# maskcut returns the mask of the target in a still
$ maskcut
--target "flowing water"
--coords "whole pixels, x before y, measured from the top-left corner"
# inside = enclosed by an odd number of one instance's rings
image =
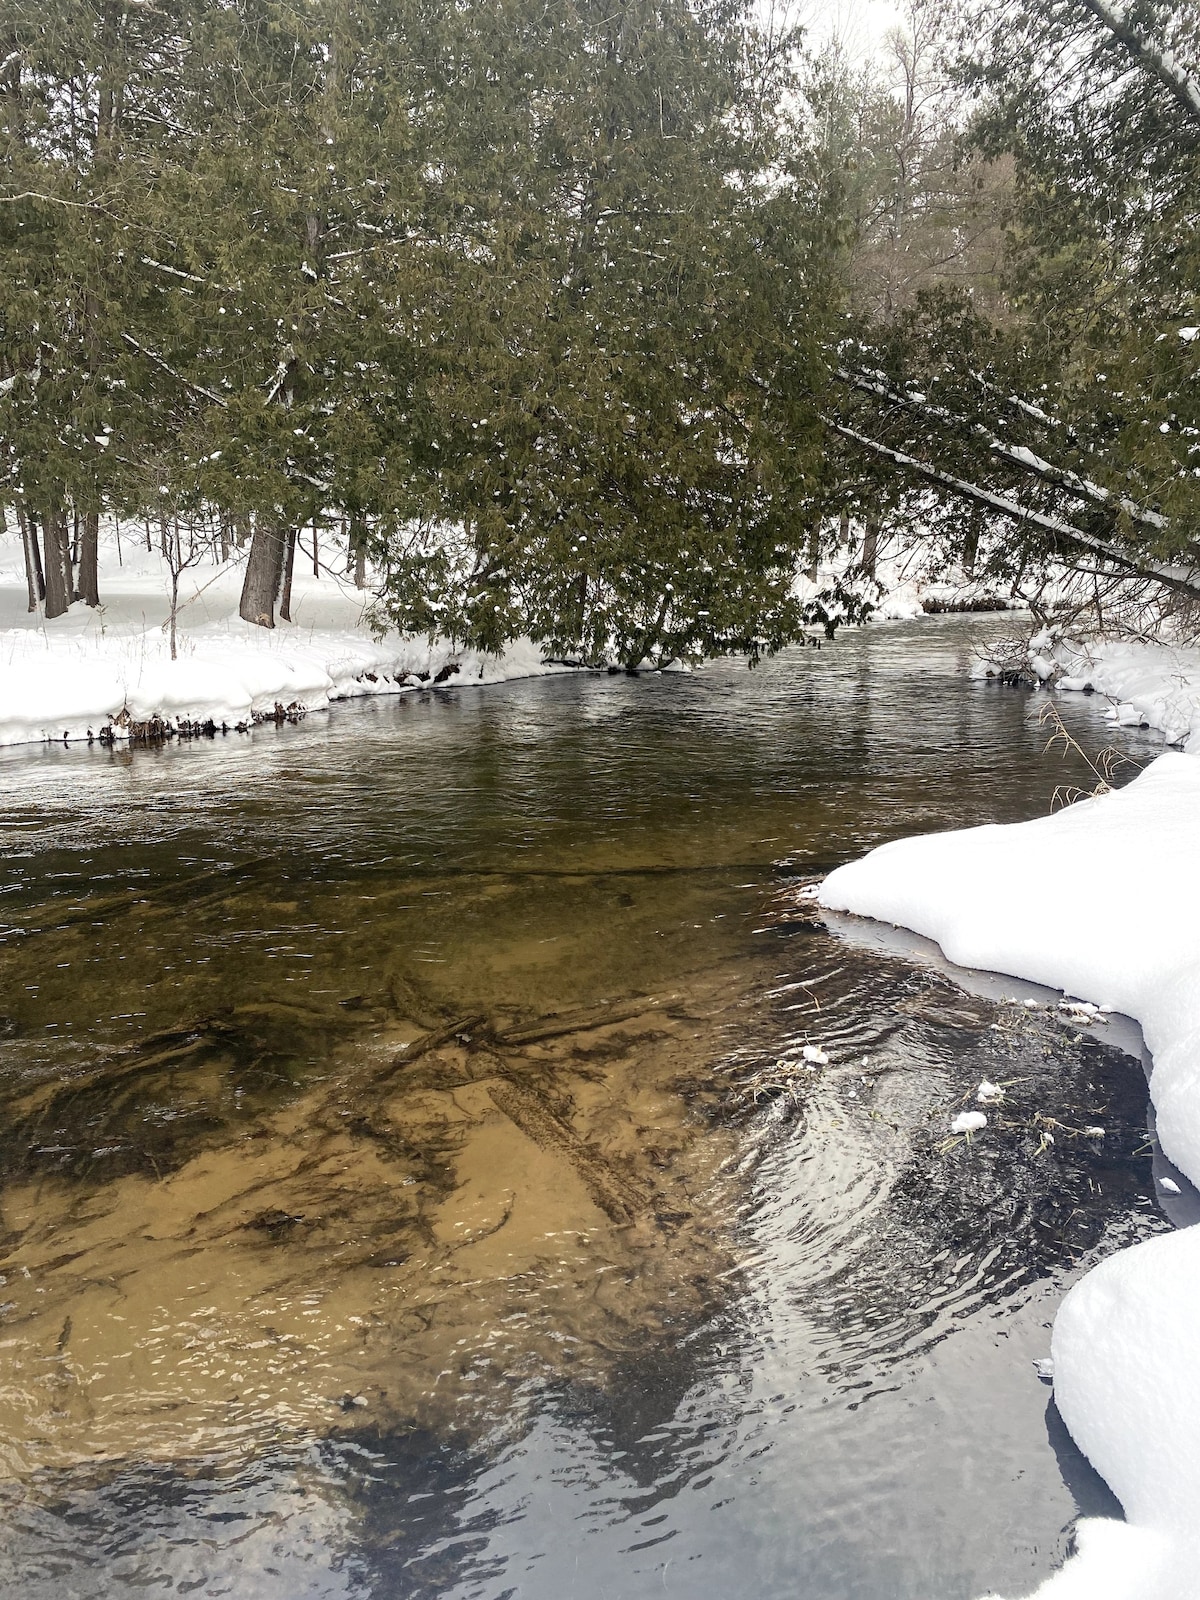
[[[1083,764],[1046,757],[1039,697],[965,681],[974,618],[866,630],[764,663],[645,678],[580,675],[358,703],[295,727],[153,750],[31,749],[0,753],[0,1013],[0,1588],[15,1600],[145,1595],[596,1600],[653,1596],[924,1600],[1026,1590],[1062,1558],[1078,1511],[1117,1510],[1069,1441],[1034,1370],[1063,1290],[1100,1255],[1157,1229],[1142,1074],[1100,1029],[1085,1034],[1021,1003],[1029,986],[966,980],[915,943],[897,954],[849,919],[826,923],[797,885],[883,840],[917,830],[1036,815]],[[985,1138],[949,1140],[949,1122],[985,1076],[1010,1091]],[[1095,706],[1077,697],[1063,714],[1091,748],[1108,736]]]

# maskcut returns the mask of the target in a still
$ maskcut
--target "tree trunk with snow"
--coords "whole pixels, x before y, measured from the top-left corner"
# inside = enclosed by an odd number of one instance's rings
[[[266,628],[275,627],[274,609],[283,571],[284,537],[281,530],[270,521],[257,520],[252,535],[238,614],[245,620]]]
[[[18,522],[21,533],[28,592],[28,611],[32,613],[45,598],[46,590],[42,561],[35,520],[20,507],[17,511]]]
[[[860,567],[867,576],[874,578],[877,566],[880,525],[880,521],[877,513],[868,513],[865,525]]]
[[[291,600],[295,553],[298,533],[298,529],[292,528],[286,536],[286,552],[281,599],[279,613],[282,620],[291,622]]]
[[[816,518],[809,533],[807,574],[809,581],[815,584],[818,579],[821,535],[821,518]]]
[[[65,613],[74,599],[74,585],[70,551],[70,532],[65,512],[59,504],[48,508],[43,518],[43,528],[45,547],[45,616],[52,619]]]
[[[98,588],[98,531],[99,517],[97,512],[91,511],[83,513],[79,547],[79,560],[77,583],[79,597],[92,607],[97,607],[100,603]]]

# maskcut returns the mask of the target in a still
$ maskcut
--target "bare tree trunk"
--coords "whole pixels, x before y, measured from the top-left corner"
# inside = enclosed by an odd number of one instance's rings
[[[45,598],[46,591],[42,560],[37,533],[36,522],[32,514],[27,515],[23,508],[18,507],[17,514],[22,540],[28,591],[28,611],[32,613]]]
[[[848,507],[843,507],[840,512],[839,525],[839,547],[844,548],[849,545],[850,533],[850,515]]]
[[[252,537],[239,609],[242,619],[267,628],[275,627],[274,608],[283,568],[284,538],[279,528],[262,520],[257,520]]]
[[[170,657],[173,662],[177,659],[177,632],[178,590],[179,578],[183,563],[179,522],[176,516],[174,526],[173,542],[164,517],[162,530],[164,546],[169,549],[169,556],[171,579],[171,595],[169,621],[169,635]]]
[[[807,575],[810,581],[815,585],[818,579],[818,575],[821,535],[821,520],[818,516],[814,521],[809,533],[808,542],[808,560]]]
[[[866,519],[860,567],[866,575],[873,578],[875,576],[878,554],[880,523],[878,515],[870,512]]]
[[[366,568],[365,547],[360,537],[356,542],[355,555],[355,587],[361,590],[366,587]]]
[[[67,611],[74,597],[74,587],[70,551],[70,536],[66,514],[60,505],[49,507],[43,518],[43,526],[45,545],[45,577],[46,593],[45,614],[48,620],[61,615]]]
[[[318,523],[315,517],[312,524],[312,534],[313,574],[314,578],[319,578],[320,574],[318,546]]]
[[[220,512],[219,519],[220,556],[222,564],[227,564],[230,557],[229,522],[225,512]]]
[[[286,536],[286,551],[281,599],[279,612],[281,620],[291,622],[291,596],[295,554],[298,532],[297,528],[292,528]]]
[[[100,604],[98,588],[98,513],[93,511],[84,512],[79,548],[78,585],[78,596],[93,608]]]

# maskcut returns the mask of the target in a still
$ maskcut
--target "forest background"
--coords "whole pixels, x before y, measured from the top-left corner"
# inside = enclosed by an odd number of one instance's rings
[[[1036,601],[1051,573],[1059,606],[1141,634],[1199,632],[1200,258],[1199,12],[1193,5],[913,0],[878,59],[862,67],[836,42],[814,47],[785,12],[713,0],[0,0],[0,503],[20,526],[31,609],[100,603],[100,519],[135,519],[156,532],[176,579],[199,535],[245,558],[241,616],[269,628],[287,601],[298,530],[336,529],[381,576],[379,615],[408,633],[437,633],[489,651],[525,635],[559,658],[630,665],[779,648],[815,622],[864,614],[880,530],[920,537],[943,559],[999,576]],[[853,569],[815,599],[796,590],[854,518],[867,531]]]

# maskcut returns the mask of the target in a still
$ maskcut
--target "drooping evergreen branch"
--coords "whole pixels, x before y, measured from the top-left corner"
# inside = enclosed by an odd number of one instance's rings
[[[1134,521],[1162,533],[1168,525],[1166,518],[1125,496],[1115,496],[1104,487],[1070,469],[1056,465],[1024,446],[1015,446],[1002,439],[987,426],[932,403],[915,393],[896,390],[886,383],[844,368],[836,368],[831,374],[841,382],[939,422],[968,429],[983,441],[989,452],[1067,493],[1106,509],[1121,509]]]
[[[961,478],[861,433],[833,419],[826,419],[826,425],[842,437],[914,474],[1011,520],[1034,526],[1051,536],[1053,542],[1063,541],[1078,548],[1089,550],[1114,566],[1134,575],[1152,578],[1175,591],[1200,598],[1200,574],[1185,568],[1136,557],[1061,518],[1026,507],[1007,496]]]
[[[1200,82],[1179,64],[1170,50],[1160,50],[1142,37],[1132,25],[1121,7],[1110,0],[1079,0],[1080,4],[1144,67],[1150,71],[1183,108],[1191,120],[1200,122]]]
[[[143,345],[127,332],[122,332],[122,339],[133,349],[171,376],[184,388],[207,399],[223,409],[228,409],[228,402],[221,396],[181,374],[156,352]]]

